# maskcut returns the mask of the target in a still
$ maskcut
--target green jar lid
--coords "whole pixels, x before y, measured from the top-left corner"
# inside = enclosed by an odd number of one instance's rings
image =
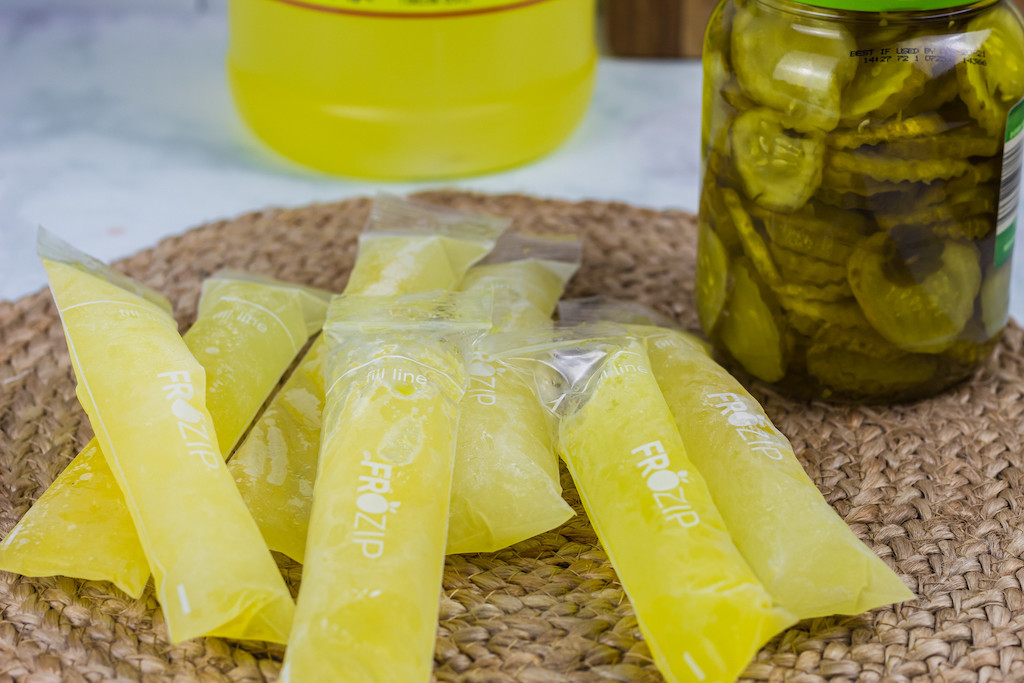
[[[978,0],[837,0],[797,0],[803,4],[824,8],[855,11],[874,12],[924,11],[953,8],[975,4]]]

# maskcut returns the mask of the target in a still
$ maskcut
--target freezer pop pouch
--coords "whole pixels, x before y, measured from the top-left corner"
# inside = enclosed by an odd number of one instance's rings
[[[303,575],[295,621],[282,672],[283,681],[401,682],[428,681],[431,677],[445,545],[449,494],[460,400],[464,396],[471,345],[491,325],[487,300],[476,294],[432,293],[394,298],[343,296],[332,302],[325,330],[329,343],[324,365],[327,387],[322,439]]]
[[[577,271],[582,261],[582,243],[574,236],[537,235],[522,233],[505,233],[499,238],[495,247],[480,264],[470,269],[459,285],[460,291],[473,291],[493,289],[495,293],[493,332],[542,326],[550,323],[552,314],[568,282]]]
[[[222,271],[204,282],[197,321],[183,338],[208,375],[206,397],[219,442],[230,448],[247,427],[314,327],[319,330],[326,313],[326,293],[238,271]],[[45,492],[0,545],[0,568],[30,576],[64,575],[93,580],[108,580],[135,598],[141,595],[151,573],[124,498],[96,440],[92,440]],[[170,305],[162,300],[161,305],[169,311]]]
[[[369,221],[359,239],[358,257],[345,290],[347,294],[390,296],[406,292],[453,289],[459,284],[470,265],[476,263],[494,248],[496,241],[511,221],[506,219],[450,209],[419,201],[381,193],[375,197]]]
[[[212,420],[206,406],[206,374],[177,332],[177,325],[168,311],[132,289],[127,289],[106,269],[41,230],[39,248],[61,319],[78,384],[75,390],[96,432],[100,449],[122,492],[152,573],[172,641],[206,635],[285,641],[295,607],[276,565],[235,488],[223,460]]]
[[[468,394],[463,402],[454,469],[447,553],[484,552],[495,551],[559,526],[575,513],[562,497],[557,458],[552,447],[553,423],[525,380],[491,360],[483,349],[474,351]],[[494,250],[481,264],[472,268],[461,283],[462,292],[494,290],[494,329],[497,331],[547,326],[561,293],[581,262],[581,243],[575,238],[505,233]]]
[[[857,614],[883,605],[914,599],[914,595],[891,569],[855,535],[823,497],[797,460],[789,440],[773,425],[755,399],[728,372],[711,358],[702,342],[680,331],[659,327],[632,328],[645,338],[655,376],[675,419],[690,457],[704,476],[734,541],[774,598],[801,619],[836,614]],[[622,319],[627,309],[635,310],[635,305],[596,300],[564,301],[558,308],[563,319],[579,321],[590,319]]]
[[[196,358],[207,371],[207,403],[215,422],[218,438],[226,454],[231,452],[289,366],[304,347],[309,337],[322,327],[330,294],[323,291],[282,283],[254,275],[230,271],[213,276],[204,282],[197,320],[186,336],[186,342]]]
[[[303,560],[320,443],[322,413],[324,404],[323,358],[327,348],[323,335],[319,335],[294,371],[271,401],[228,463],[229,470],[268,547],[299,562]]]
[[[733,543],[704,480],[688,456],[652,371],[641,340],[626,336],[589,337],[602,328],[557,331],[554,337],[499,354],[510,368],[532,367],[539,397],[558,416],[558,446],[579,491],[584,507],[633,605],[641,628],[659,670],[670,681],[734,681],[765,642],[797,620],[787,610],[777,607]]]
[[[269,405],[228,464],[230,470],[269,547],[298,561],[303,561],[320,438],[321,416],[325,399],[321,361],[326,347],[319,338]],[[509,222],[505,219],[458,211],[384,194],[375,199],[368,224],[360,238],[357,260],[345,290],[346,294],[383,295],[390,296],[437,289],[454,289],[473,265],[485,257]]]
[[[199,304],[198,319],[202,318],[224,299],[230,300],[240,298],[246,308],[263,301],[270,313],[281,317],[281,311],[287,311],[288,322],[279,324],[291,330],[294,324],[292,311],[298,309],[301,313],[304,331],[297,333],[303,343],[322,329],[332,292],[276,279],[268,276],[235,269],[223,269],[203,281]]]

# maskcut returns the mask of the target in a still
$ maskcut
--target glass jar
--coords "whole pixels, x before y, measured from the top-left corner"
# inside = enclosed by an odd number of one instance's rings
[[[701,326],[730,365],[794,394],[824,399],[881,402],[913,399],[937,392],[967,377],[990,354],[1007,320],[1012,252],[1019,189],[1024,87],[1024,30],[1019,12],[1009,1],[951,2],[947,0],[826,0],[804,3],[786,0],[723,0],[709,22],[704,55],[703,159],[696,296]]]
[[[330,173],[382,179],[431,179],[481,173],[524,163],[551,151],[567,137],[581,119],[591,96],[596,60],[594,29],[595,0],[249,0],[229,1],[230,38],[227,65],[232,94],[242,118],[259,138],[282,154],[298,162]]]

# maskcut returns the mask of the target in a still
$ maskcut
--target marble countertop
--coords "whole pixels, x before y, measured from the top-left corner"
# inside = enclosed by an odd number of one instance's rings
[[[4,0],[0,20],[0,300],[17,298],[45,286],[45,275],[34,254],[35,227],[40,224],[105,261],[123,257],[200,224],[271,206],[293,206],[370,194],[380,189],[400,193],[441,186],[489,192],[520,192],[556,198],[612,200],[657,208],[696,210],[699,176],[701,73],[696,61],[647,61],[601,58],[593,101],[581,126],[563,146],[544,159],[509,171],[440,184],[363,182],[313,173],[275,155],[249,134],[234,111],[225,81],[226,18],[223,0],[91,0],[87,9],[73,0]],[[1024,267],[1014,274],[1012,314],[1024,321]]]

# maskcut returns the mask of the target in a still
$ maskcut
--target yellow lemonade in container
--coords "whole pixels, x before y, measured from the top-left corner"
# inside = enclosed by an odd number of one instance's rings
[[[594,34],[595,0],[231,0],[228,74],[237,109],[255,134],[277,151],[298,162],[330,173],[388,179],[440,178],[485,172],[525,163],[552,150],[568,136],[583,115],[592,90],[596,53]]]

